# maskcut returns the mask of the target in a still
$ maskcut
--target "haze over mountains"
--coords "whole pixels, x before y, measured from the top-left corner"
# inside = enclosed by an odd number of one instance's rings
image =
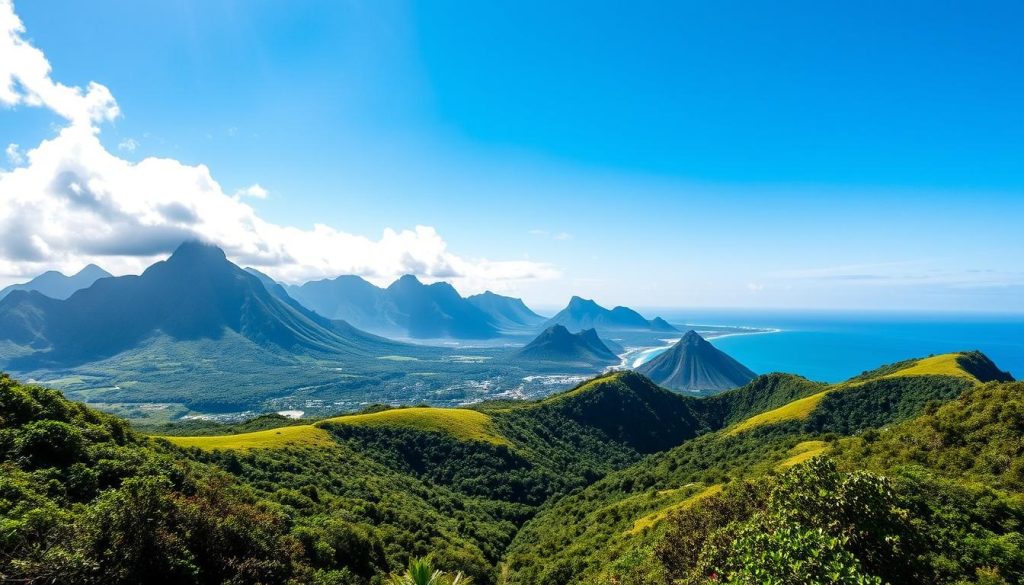
[[[743,386],[755,378],[756,374],[725,353],[715,347],[693,330],[689,330],[669,349],[634,370],[648,377],[660,385],[677,391],[699,393],[721,391]]]
[[[562,325],[551,325],[530,343],[516,352],[515,357],[525,360],[584,364],[594,366],[605,366],[619,363],[620,359],[599,337],[595,329],[590,329],[574,334]]]
[[[565,309],[561,311],[545,323],[546,328],[553,325],[561,325],[572,331],[576,331],[593,328],[599,331],[610,330],[636,330],[674,332],[678,330],[659,317],[649,320],[630,308],[617,306],[609,310],[592,300],[582,298],[578,296],[573,296]]]
[[[497,294],[489,291],[483,293],[466,297],[467,301],[488,314],[499,329],[506,331],[513,331],[525,329],[534,329],[544,323],[545,318],[532,311],[521,299]]]
[[[69,297],[76,291],[90,286],[98,279],[113,276],[95,264],[89,264],[73,275],[67,276],[57,271],[48,271],[23,284],[13,284],[0,290],[0,300],[15,290],[36,291],[48,297],[56,299],[65,299]]]
[[[164,336],[177,341],[221,338],[231,332],[259,346],[287,351],[292,354],[354,352],[366,355],[370,348],[397,344],[360,331],[344,323],[330,321],[294,303],[288,303],[271,294],[259,279],[228,261],[221,249],[194,242],[183,243],[167,260],[151,265],[142,275],[104,278],[62,300],[47,297],[37,291],[14,291],[0,302],[0,339],[31,348],[35,359],[60,363],[72,363],[103,358],[140,345],[155,337]]]
[[[544,319],[532,312],[521,300],[488,292],[464,299],[449,283],[439,282],[427,285],[411,275],[405,275],[386,288],[380,288],[355,275],[344,275],[333,279],[315,281],[286,287],[287,293],[307,307],[329,318],[344,320],[359,328],[383,335],[419,339],[453,338],[458,339],[491,339],[508,332],[534,328]]]

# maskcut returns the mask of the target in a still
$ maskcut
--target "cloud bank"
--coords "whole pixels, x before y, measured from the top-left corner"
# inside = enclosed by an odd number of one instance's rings
[[[119,106],[108,88],[93,81],[85,89],[66,86],[52,79],[50,65],[43,52],[24,39],[25,29],[10,0],[0,0],[0,104],[9,109],[24,106],[46,108],[67,121],[56,135],[27,150],[12,144],[5,153],[13,168],[0,172],[0,278],[31,276],[51,267],[70,272],[92,261],[116,273],[137,272],[187,239],[200,239],[221,246],[236,263],[258,267],[278,279],[294,282],[343,274],[360,274],[382,283],[407,272],[429,279],[449,279],[469,293],[487,288],[506,291],[518,282],[558,277],[559,272],[550,265],[528,261],[494,261],[455,255],[435,228],[424,226],[400,230],[386,229],[378,240],[347,233],[320,223],[308,229],[276,224],[260,217],[244,198],[265,198],[268,192],[257,183],[231,195],[225,192],[206,165],[187,165],[173,159],[151,157],[132,163],[108,151],[99,140],[101,125],[120,116]]]

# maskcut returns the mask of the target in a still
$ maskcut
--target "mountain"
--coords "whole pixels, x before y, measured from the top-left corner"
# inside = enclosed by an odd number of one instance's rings
[[[397,322],[396,307],[390,302],[386,291],[355,275],[344,275],[331,279],[325,279],[287,287],[287,293],[305,306],[328,318],[345,320],[357,327],[383,335],[404,336],[408,332]]]
[[[705,340],[691,329],[672,347],[656,357],[638,367],[636,371],[649,377],[658,384],[674,390],[698,393],[706,393],[726,390],[742,386],[755,378],[756,374]]]
[[[618,306],[610,310],[603,307],[591,300],[573,296],[565,309],[561,311],[545,323],[546,328],[555,325],[562,325],[571,330],[580,330],[594,328],[599,331],[610,330],[629,330],[662,331],[670,332],[677,330],[660,318],[649,320],[633,310],[626,307]]]
[[[406,328],[410,337],[417,338],[438,338],[449,337],[459,339],[485,339],[497,337],[500,333],[487,314],[461,297],[451,285],[445,282],[439,282],[428,285],[421,283],[415,276],[405,275],[390,285],[386,290],[388,299],[397,310],[397,321]]]
[[[589,366],[613,365],[620,362],[619,357],[603,343],[594,329],[588,329],[576,334],[570,333],[568,329],[560,325],[553,325],[545,330],[526,346],[514,353],[514,357],[519,360],[559,362]]]
[[[167,259],[150,266],[142,275],[105,278],[63,300],[52,299],[37,292],[15,291],[0,302],[0,337],[38,350],[33,358],[48,362],[71,363],[99,359],[135,347],[156,336],[165,336],[177,341],[205,339],[219,340],[229,331],[261,347],[280,349],[293,354],[345,352],[368,355],[368,349],[391,343],[358,330],[345,323],[330,321],[294,303],[284,302],[270,292],[258,278],[231,263],[219,248],[195,242],[186,242]]]
[[[290,303],[297,302],[288,293],[283,285],[274,280],[269,276],[259,270],[249,267],[243,268],[247,273],[251,274],[257,278],[271,294],[280,300]]]
[[[57,271],[48,271],[34,278],[27,283],[10,285],[0,290],[0,300],[15,290],[36,291],[48,297],[62,300],[71,296],[75,291],[89,287],[98,279],[111,277],[112,275],[94,264],[90,264],[72,276],[67,276]]]
[[[489,291],[479,294],[470,296],[466,298],[468,302],[487,314],[494,325],[503,330],[533,329],[545,321],[545,318],[535,313],[520,299],[496,294]]]
[[[300,286],[288,287],[288,294],[310,309],[330,318],[344,320],[360,328],[382,335],[427,339],[440,338],[471,339],[489,339],[500,335],[498,323],[489,314],[464,298],[448,283],[442,282],[426,285],[412,275],[405,275],[383,290],[355,275],[345,275],[332,279],[308,282]]]

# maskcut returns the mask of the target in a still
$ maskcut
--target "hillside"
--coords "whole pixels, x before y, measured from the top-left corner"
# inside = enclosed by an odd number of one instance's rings
[[[798,378],[779,378],[777,374],[761,377],[745,387],[705,399],[685,399],[705,406],[707,432],[666,451],[659,452],[629,468],[613,473],[577,494],[559,500],[525,525],[509,549],[508,560],[513,570],[513,583],[588,583],[598,579],[624,578],[628,573],[665,566],[666,561],[656,557],[664,546],[666,523],[687,510],[705,510],[706,499],[741,479],[757,479],[798,465],[830,450],[831,438],[844,433],[880,427],[922,415],[930,405],[941,404],[992,379],[988,376],[964,378],[964,366],[941,375],[915,374],[885,378],[887,374],[933,363],[927,358],[905,362],[898,368],[884,368],[868,378],[830,386],[812,383]],[[991,363],[982,355],[952,353],[942,359],[956,363],[964,354],[969,362]],[[661,583],[664,575],[637,573],[632,583]],[[738,417],[736,411],[757,403]],[[697,561],[687,556],[688,569]],[[680,567],[671,568],[678,579]]]
[[[649,361],[636,368],[637,372],[647,376],[660,385],[677,391],[696,393],[713,393],[742,386],[755,378],[756,374],[725,353],[713,346],[694,331],[690,330],[685,333],[680,340],[667,350]]]
[[[621,330],[672,332],[677,330],[660,318],[649,320],[633,310],[626,307],[618,306],[608,310],[594,301],[575,296],[570,299],[567,306],[544,324],[545,328],[555,325],[561,325],[572,331],[578,331],[588,329],[595,329],[599,332]]]
[[[89,264],[73,275],[67,276],[57,271],[48,271],[36,277],[25,283],[10,285],[0,290],[0,300],[15,290],[27,291],[35,291],[47,297],[60,300],[66,299],[78,290],[87,288],[100,278],[105,278],[113,276],[95,264]]]
[[[554,325],[545,330],[527,345],[513,353],[513,359],[527,361],[555,362],[584,367],[600,367],[619,363],[620,359],[598,336],[595,330],[589,329],[576,334],[571,333],[562,325]]]
[[[540,401],[483,403],[474,408],[378,408],[303,424],[272,416],[217,434],[217,425],[206,424],[209,434],[145,439],[117,420],[43,390],[0,378],[0,465],[5,465],[0,520],[6,528],[0,574],[17,579],[39,579],[55,569],[82,582],[153,582],[167,576],[184,583],[235,581],[368,583],[416,556],[431,554],[442,568],[464,571],[485,585],[497,582],[498,563],[508,563],[510,584],[619,583],[661,585],[668,579],[699,583],[712,573],[751,583],[768,574],[780,582],[831,582],[830,570],[840,570],[854,581],[965,583],[984,573],[1013,582],[1024,576],[1018,527],[1023,525],[1021,421],[1024,385],[998,381],[1004,376],[985,356],[972,352],[912,360],[833,386],[785,374],[761,376],[745,386],[703,399],[664,390],[636,372],[614,372]],[[786,551],[782,566],[761,551]],[[792,540],[810,529],[814,538]]]

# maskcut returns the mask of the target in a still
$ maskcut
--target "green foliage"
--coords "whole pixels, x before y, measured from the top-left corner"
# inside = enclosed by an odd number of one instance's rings
[[[834,432],[842,434],[851,434],[908,419],[921,413],[929,403],[939,404],[957,397],[970,387],[971,383],[965,379],[946,376],[912,376],[908,377],[880,378],[826,394],[809,417],[807,425],[808,429],[815,432]]]
[[[928,409],[924,415],[897,426],[843,444],[843,452],[838,457],[853,463],[881,470],[909,464],[921,466],[954,477],[963,477],[998,488],[1024,491],[1024,382],[992,383],[974,388],[948,404]]]
[[[449,574],[434,568],[433,564],[427,559],[415,559],[410,562],[408,569],[404,573],[392,575],[388,581],[389,585],[470,585],[472,580],[461,573]]]
[[[637,374],[603,376],[548,399],[529,403],[496,402],[431,418],[431,409],[405,409],[361,418],[374,424],[345,424],[343,419],[298,427],[273,415],[227,428],[194,422],[190,430],[221,431],[224,441],[260,431],[270,440],[243,450],[185,449],[131,432],[125,422],[64,399],[59,393],[0,378],[0,573],[1,579],[69,583],[302,583],[380,585],[415,558],[430,558],[431,570],[416,575],[455,578],[434,569],[458,570],[478,583],[662,585],[669,582],[798,583],[1006,583],[1024,580],[1024,383],[971,384],[962,376],[892,375],[905,367],[830,387],[782,374],[762,376],[747,386],[709,398],[688,398],[662,390]],[[805,419],[772,420],[741,433],[728,433],[730,425],[828,390]],[[307,429],[318,431],[316,442],[274,440]],[[986,363],[979,358],[967,369],[981,378]],[[396,415],[407,424],[388,424]]]

